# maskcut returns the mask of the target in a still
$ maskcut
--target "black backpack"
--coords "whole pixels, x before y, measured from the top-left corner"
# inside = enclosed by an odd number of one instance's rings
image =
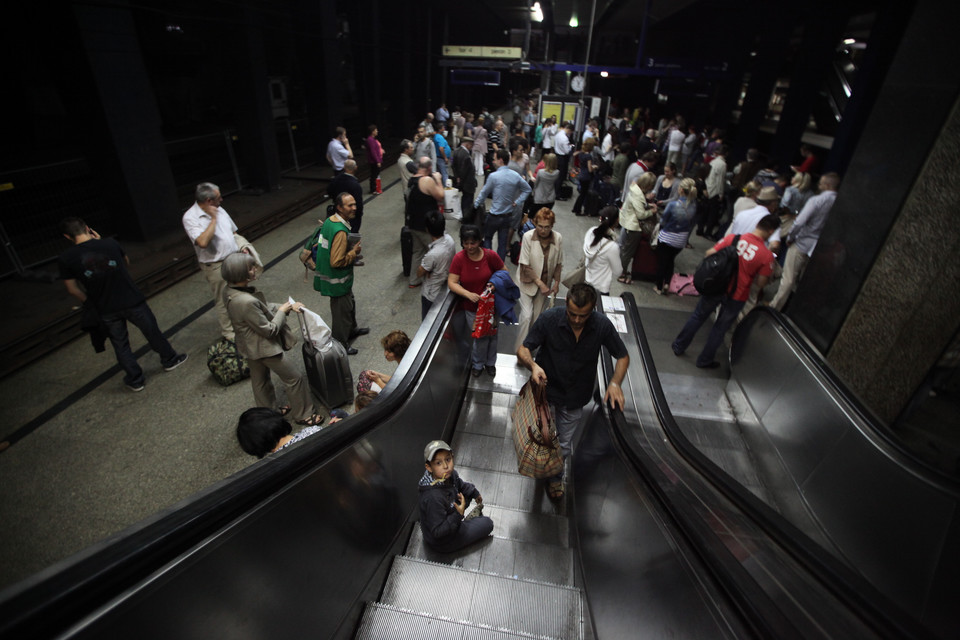
[[[736,235],[730,245],[709,256],[705,257],[698,267],[694,275],[694,286],[702,296],[720,295],[726,293],[729,289],[731,282],[737,278],[739,267],[739,256],[736,249],[741,235]]]

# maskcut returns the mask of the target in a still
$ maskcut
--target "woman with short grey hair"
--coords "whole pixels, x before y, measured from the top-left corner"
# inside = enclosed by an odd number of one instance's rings
[[[319,426],[325,419],[315,411],[309,388],[299,371],[283,358],[283,351],[291,349],[296,342],[296,334],[286,325],[287,315],[290,311],[301,312],[303,306],[300,302],[267,303],[264,294],[249,284],[256,279],[256,263],[252,256],[239,252],[228,255],[221,265],[221,275],[228,285],[224,293],[226,308],[235,331],[238,351],[248,359],[251,383],[257,407],[277,408],[283,416],[289,413],[299,425]],[[271,379],[271,372],[276,373],[285,386],[289,405],[278,407],[275,389]]]

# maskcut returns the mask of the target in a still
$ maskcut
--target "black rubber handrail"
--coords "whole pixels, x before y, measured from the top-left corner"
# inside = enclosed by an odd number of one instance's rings
[[[641,447],[637,442],[625,435],[632,429],[627,423],[622,411],[606,407],[611,423],[611,433],[624,461],[649,487],[661,506],[676,525],[675,529],[685,540],[740,613],[742,620],[759,638],[800,639],[804,637],[795,625],[748,573],[743,565],[703,519],[696,513],[690,502],[689,490],[670,480],[660,467]],[[601,362],[604,378],[609,379],[614,374],[610,357],[603,357]]]
[[[708,458],[688,440],[674,419],[663,391],[634,297],[629,293],[623,293],[622,298],[633,323],[646,377],[649,384],[656,412],[664,432],[682,457],[750,518],[778,545],[786,551],[863,621],[881,636],[893,639],[912,638],[934,638],[933,634],[861,576],[831,555],[764,502],[744,488]]]
[[[448,291],[440,303],[435,304],[413,339],[408,352],[413,358],[403,360],[388,385],[389,393],[384,393],[362,412],[351,417],[336,428],[325,430],[255,464],[128,529],[38,573],[0,593],[0,637],[42,637],[61,631],[209,537],[283,488],[372,431],[386,418],[400,409],[425,371],[430,358],[446,327],[457,298]]]
[[[856,415],[859,420],[882,440],[898,457],[898,462],[909,471],[929,483],[954,496],[960,496],[960,479],[950,475],[920,458],[912,451],[905,447],[901,439],[871,410],[857,396],[825,361],[823,356],[810,342],[788,317],[769,307],[758,306],[735,328],[731,353],[735,353],[737,346],[744,338],[744,334],[755,321],[756,316],[767,315],[789,338],[792,346],[801,352],[832,393],[841,398],[845,409]],[[754,318],[749,317],[756,314]]]

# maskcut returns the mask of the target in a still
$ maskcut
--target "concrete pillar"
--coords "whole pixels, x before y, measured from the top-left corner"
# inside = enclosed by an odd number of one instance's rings
[[[950,60],[955,51],[953,28],[959,8],[946,9],[937,0],[921,0],[916,5],[882,89],[867,121],[836,201],[807,270],[786,311],[841,376],[880,417],[889,421],[895,418],[957,330],[960,307],[957,287],[960,282],[960,226],[955,221],[960,206],[960,186],[955,179],[960,136],[958,97],[960,93],[960,66],[930,64],[930,60]]]
[[[113,5],[74,4],[73,9],[94,87],[72,86],[66,90],[69,99],[76,96],[80,110],[88,109],[82,121],[75,123],[83,129],[87,157],[95,167],[111,206],[117,228],[138,239],[155,238],[180,226],[176,189],[161,130],[162,122],[144,62],[134,22],[129,9]],[[91,94],[97,97],[91,101],[86,98]]]
[[[759,129],[766,119],[771,96],[789,48],[789,37],[793,29],[793,21],[788,14],[774,19],[759,19],[754,22],[761,31],[757,35],[759,41],[755,49],[757,54],[753,59],[751,74],[735,137],[726,136],[725,140],[732,145],[731,152],[728,157],[728,166],[732,166],[744,158],[748,149],[755,146]]]
[[[848,11],[845,4],[830,0],[817,0],[808,12],[805,20],[801,46],[795,61],[795,67],[772,145],[771,156],[780,167],[786,168],[800,162],[799,149],[802,136],[807,127],[813,105],[823,87],[824,81],[836,58],[836,48],[843,36],[846,27]]]
[[[239,142],[239,161],[245,186],[266,191],[278,188],[280,180],[280,166],[278,153],[276,125],[273,116],[263,32],[263,19],[259,11],[251,7],[245,7],[237,14],[242,18],[231,41],[237,63],[229,67],[233,73],[233,83],[236,99],[239,105],[236,111]]]

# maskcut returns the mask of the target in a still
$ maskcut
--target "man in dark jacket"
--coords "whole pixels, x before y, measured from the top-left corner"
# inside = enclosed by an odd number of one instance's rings
[[[451,552],[483,539],[492,532],[494,522],[488,517],[482,515],[482,497],[474,485],[463,481],[454,469],[452,449],[443,440],[433,440],[424,449],[425,471],[419,482],[419,499],[420,525],[424,540],[430,546],[441,552]],[[477,506],[467,517],[463,516],[471,498],[477,502]]]
[[[351,225],[350,229],[351,233],[359,233],[362,220],[363,210],[363,191],[362,186],[355,175],[357,170],[357,164],[354,159],[345,160],[343,172],[335,177],[328,186],[327,193],[331,200],[335,200],[340,193],[346,192],[353,196],[356,203],[356,212],[355,216],[351,221]]]
[[[452,161],[453,185],[462,192],[461,202],[462,212],[462,224],[474,224],[475,211],[473,203],[477,186],[476,170],[472,160],[473,137],[466,136],[461,139],[461,144],[453,154]]]

